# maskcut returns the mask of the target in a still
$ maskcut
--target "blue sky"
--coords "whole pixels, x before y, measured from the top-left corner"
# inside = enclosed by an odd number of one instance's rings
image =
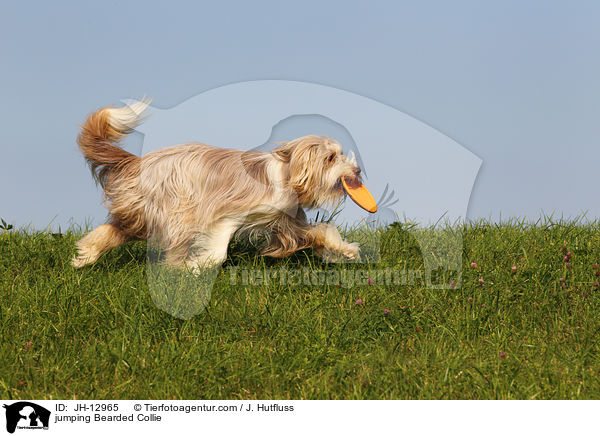
[[[468,218],[510,216],[537,218],[541,211],[572,216],[586,211],[590,219],[600,216],[597,175],[600,158],[599,136],[600,59],[597,54],[600,43],[600,4],[596,2],[474,2],[327,2],[222,2],[212,5],[171,2],[167,6],[147,1],[139,4],[106,1],[93,3],[65,2],[3,5],[0,17],[0,41],[3,60],[0,72],[1,96],[0,216],[13,224],[41,227],[49,223],[83,222],[87,217],[101,223],[105,216],[100,196],[74,143],[79,126],[91,109],[144,95],[153,96],[156,107],[169,108],[211,88],[242,81],[268,79],[297,80],[330,86],[365,96],[402,111],[456,141],[483,160],[468,207]]]

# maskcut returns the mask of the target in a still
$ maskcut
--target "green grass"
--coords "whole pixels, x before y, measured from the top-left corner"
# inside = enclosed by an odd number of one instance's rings
[[[593,284],[600,280],[593,265],[600,260],[600,224],[589,224],[545,221],[535,225],[472,223],[464,226],[462,287],[444,290],[429,289],[420,282],[407,285],[307,286],[231,284],[227,268],[220,273],[205,312],[184,322],[156,308],[148,288],[146,273],[146,243],[138,242],[111,251],[94,266],[75,271],[69,264],[78,235],[71,232],[62,235],[11,230],[0,233],[0,397],[14,399],[145,399],[545,399],[600,398],[600,291]],[[410,233],[397,226],[381,234],[381,263],[368,265],[323,264],[308,251],[284,260],[272,260],[237,251],[227,265],[254,269],[303,268],[328,271],[349,269],[424,269],[419,247]],[[572,254],[570,270],[564,260],[563,244]]]

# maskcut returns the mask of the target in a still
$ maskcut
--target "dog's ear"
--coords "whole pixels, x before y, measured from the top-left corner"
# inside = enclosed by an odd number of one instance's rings
[[[315,190],[318,189],[318,182],[320,175],[321,166],[314,164],[317,162],[316,157],[318,148],[317,144],[302,144],[293,150],[289,164],[289,181],[290,185],[294,190],[298,196],[300,203],[306,206],[313,206]]]
[[[306,207],[311,207],[315,205],[316,197],[321,186],[321,181],[324,169],[319,154],[320,146],[323,142],[323,138],[315,135],[308,135],[283,144],[272,152],[285,166],[286,177],[289,187],[293,189],[298,197],[299,203]]]
[[[296,144],[293,142],[282,142],[280,146],[273,150],[273,154],[280,160],[285,163],[289,163],[291,159],[292,154]]]

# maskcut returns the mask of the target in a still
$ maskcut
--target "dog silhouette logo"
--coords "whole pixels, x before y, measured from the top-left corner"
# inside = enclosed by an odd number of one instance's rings
[[[17,428],[22,429],[48,429],[51,412],[43,407],[31,402],[22,401],[7,405],[2,405],[6,410],[6,428],[9,433],[14,433]]]
[[[150,296],[157,307],[178,318],[187,319],[199,314],[207,307],[231,238],[237,225],[252,229],[278,230],[282,240],[300,241],[288,232],[298,223],[328,223],[337,232],[337,226],[364,230],[347,233],[350,256],[327,256],[327,250],[322,250],[323,262],[371,264],[381,263],[380,238],[393,223],[403,222],[407,224],[394,230],[414,239],[419,248],[423,262],[423,271],[409,271],[410,280],[423,281],[428,288],[439,289],[460,288],[462,278],[463,232],[454,225],[466,217],[471,194],[482,160],[451,138],[412,116],[370,98],[332,87],[305,82],[278,80],[256,80],[231,84],[205,91],[170,108],[151,107],[145,119],[146,103],[135,100],[122,100],[130,109],[119,108],[126,122],[136,119],[135,130],[141,137],[141,156],[161,150],[167,145],[193,143],[198,140],[216,147],[241,150],[239,166],[234,161],[232,168],[247,167],[247,174],[237,177],[213,178],[221,181],[213,193],[230,192],[230,188],[247,189],[251,185],[261,192],[280,191],[280,181],[248,164],[249,157],[271,152],[285,143],[293,143],[294,139],[314,135],[335,138],[344,156],[358,164],[367,186],[377,201],[377,211],[372,213],[332,195],[342,202],[334,205],[325,201],[305,202],[306,215],[299,197],[294,201],[294,192],[288,190],[288,197],[278,197],[257,209],[269,220],[274,217],[267,225],[253,213],[239,215],[240,219],[222,230],[198,234],[194,240],[181,243],[182,253],[192,246],[189,266],[199,266],[193,276],[185,268],[169,268],[169,244],[161,237],[169,231],[150,221],[154,227],[148,234],[146,275]],[[305,158],[298,168],[309,168],[314,176],[302,178],[313,182],[303,195],[320,191],[336,178],[315,175],[329,173],[328,160]],[[225,210],[228,201],[209,200],[218,196],[210,194],[201,207],[185,205],[175,207],[173,213],[181,211],[183,225],[186,229],[193,214]],[[141,184],[154,192],[157,172],[144,171],[140,173]],[[176,242],[189,233],[176,230],[171,239]],[[245,199],[240,195],[239,205],[246,206]],[[201,268],[202,264],[218,266],[214,268]],[[298,159],[307,154],[297,153]]]

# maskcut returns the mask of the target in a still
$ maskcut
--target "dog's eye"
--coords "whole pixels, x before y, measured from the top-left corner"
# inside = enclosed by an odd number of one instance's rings
[[[332,164],[335,160],[336,159],[336,155],[334,154],[330,154],[327,158],[327,162],[330,164]]]

